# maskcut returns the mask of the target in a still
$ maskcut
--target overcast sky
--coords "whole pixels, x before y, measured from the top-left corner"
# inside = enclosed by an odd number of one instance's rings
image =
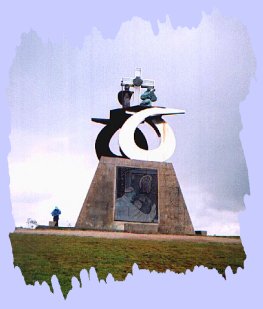
[[[177,145],[174,155],[169,161],[173,163],[195,229],[207,230],[209,234],[239,235],[238,215],[244,208],[243,198],[249,191],[247,168],[239,136],[242,127],[239,109],[240,102],[244,101],[249,91],[250,81],[254,77],[256,65],[254,55],[246,28],[237,20],[226,18],[216,11],[209,15],[204,14],[197,28],[173,28],[168,17],[164,23],[159,23],[159,31],[155,35],[149,22],[135,17],[131,20],[123,23],[115,39],[104,39],[99,30],[95,29],[84,38],[82,47],[71,46],[64,37],[57,43],[43,41],[34,30],[22,34],[10,72],[10,81],[8,92],[12,118],[11,149],[9,160],[10,185],[14,219],[17,226],[25,225],[27,218],[33,218],[40,224],[46,224],[52,219],[50,213],[56,204],[62,211],[61,224],[74,226],[98,163],[94,148],[94,142],[102,126],[91,122],[90,117],[108,117],[110,109],[119,108],[117,97],[122,77],[133,77],[135,68],[142,67],[142,77],[155,80],[157,100],[157,105],[177,108],[186,110],[186,115],[168,116],[164,117],[174,129]]]

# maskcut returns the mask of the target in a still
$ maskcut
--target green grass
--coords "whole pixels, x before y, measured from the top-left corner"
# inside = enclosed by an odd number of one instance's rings
[[[115,239],[110,239],[86,237],[43,235],[28,235],[11,233],[10,238],[12,244],[14,259],[14,265],[20,268],[27,284],[33,284],[37,281],[40,283],[46,281],[52,290],[51,283],[51,279],[52,275],[56,275],[60,283],[63,294],[65,297],[71,288],[71,278],[74,276],[78,278],[81,270],[95,267],[99,279],[105,279],[110,272],[116,280],[124,280],[128,273],[131,273],[132,266],[135,262],[142,269],[154,270],[158,272],[164,272],[168,269],[177,273],[185,272],[188,269],[193,270],[193,267],[202,265],[210,269],[215,268],[220,274],[224,275],[226,267],[230,266],[235,274],[238,267],[243,267],[246,256],[243,247],[241,243],[230,243],[202,242],[198,243],[185,241],[172,240],[166,241]]]

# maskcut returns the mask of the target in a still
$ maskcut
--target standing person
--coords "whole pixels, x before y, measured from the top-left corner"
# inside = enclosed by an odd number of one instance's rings
[[[56,206],[54,210],[53,210],[51,214],[53,217],[53,221],[55,222],[55,226],[59,227],[58,226],[59,216],[61,213],[61,212],[57,206]]]

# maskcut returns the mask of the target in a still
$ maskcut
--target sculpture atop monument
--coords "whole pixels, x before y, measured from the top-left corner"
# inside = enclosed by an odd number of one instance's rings
[[[141,69],[136,69],[135,78],[122,78],[121,85],[122,89],[118,94],[118,100],[122,107],[117,109],[111,110],[109,119],[92,118],[92,121],[106,125],[98,134],[95,145],[96,151],[99,163],[77,221],[76,226],[80,228],[133,232],[138,233],[194,234],[194,230],[172,163],[163,162],[173,154],[175,147],[175,139],[173,131],[169,124],[162,117],[166,115],[184,114],[183,110],[152,105],[156,100],[154,80],[141,79]],[[152,127],[160,140],[160,145],[154,149],[149,149],[147,141],[143,133],[138,127],[141,123],[146,123]],[[109,144],[113,136],[119,130],[119,145],[121,156],[111,151]],[[141,94],[141,89],[147,90]]]
[[[143,80],[141,77],[141,69],[136,69],[135,74],[135,78],[123,78],[121,82],[122,89],[118,94],[118,100],[123,108],[115,109],[110,111],[110,119],[91,118],[93,121],[106,125],[99,133],[95,144],[96,152],[99,159],[103,156],[128,158],[132,159],[163,162],[171,157],[175,149],[176,143],[173,131],[169,124],[161,117],[165,115],[173,115],[186,113],[184,110],[156,106],[152,106],[152,103],[157,101],[154,84],[154,80]],[[160,145],[155,149],[149,150],[146,138],[138,127],[141,123],[145,122],[150,125],[155,131],[160,140]],[[110,141],[113,136],[119,129],[119,145],[121,156],[114,154],[111,150],[109,146]],[[137,104],[131,107],[131,100],[132,96]],[[148,89],[143,94],[139,94],[142,88]],[[129,89],[134,87],[134,92]]]
[[[155,89],[150,87],[148,87],[146,91],[142,94],[140,98],[142,99],[142,102],[139,104],[142,106],[147,106],[147,107],[151,106],[152,102],[158,101],[157,100],[157,98],[154,92],[155,92]]]

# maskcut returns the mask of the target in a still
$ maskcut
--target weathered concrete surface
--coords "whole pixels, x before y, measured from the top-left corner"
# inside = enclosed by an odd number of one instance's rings
[[[171,163],[134,160],[119,158],[102,157],[100,161],[78,218],[76,224],[76,228],[81,228],[105,230],[112,230],[129,231],[135,233],[155,233],[153,232],[168,234],[195,234],[193,226],[173,167]],[[125,166],[134,168],[151,169],[156,169],[158,174],[158,223],[138,223],[134,224],[117,221],[114,221],[114,208],[116,192],[116,166]]]
[[[131,233],[151,234],[155,234],[158,233],[158,224],[152,223],[144,224],[146,223],[132,223],[128,222],[130,223],[124,223],[124,231]]]

